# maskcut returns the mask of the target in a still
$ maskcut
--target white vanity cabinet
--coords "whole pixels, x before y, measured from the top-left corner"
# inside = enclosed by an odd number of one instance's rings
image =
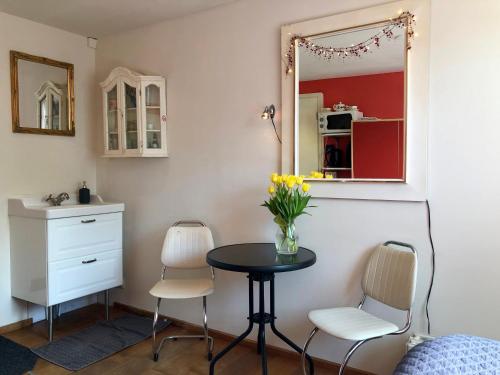
[[[103,99],[104,145],[104,156],[111,157],[167,157],[165,78],[158,76],[145,76],[123,67],[116,67],[101,84]]]
[[[60,206],[50,206],[41,203],[42,199],[24,198],[9,199],[9,211],[11,254],[11,296],[36,304],[48,307],[49,339],[52,339],[52,306],[74,299],[96,293],[106,291],[106,311],[108,303],[107,290],[122,285],[122,215],[124,208],[123,203],[105,203],[97,196],[93,196],[90,204],[80,205],[70,201]]]

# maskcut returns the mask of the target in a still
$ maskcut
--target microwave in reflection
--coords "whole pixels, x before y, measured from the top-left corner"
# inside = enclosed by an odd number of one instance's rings
[[[337,133],[348,132],[351,130],[352,122],[357,120],[363,117],[363,113],[356,110],[350,111],[326,112],[318,112],[318,120],[319,132],[320,134],[331,133]]]

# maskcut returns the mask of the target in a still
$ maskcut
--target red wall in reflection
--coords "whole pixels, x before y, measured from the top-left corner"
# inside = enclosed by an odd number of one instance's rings
[[[339,102],[350,105],[357,105],[359,110],[367,117],[375,117],[388,119],[401,118],[404,116],[404,72],[388,73],[336,78],[307,81],[301,81],[299,85],[299,94],[322,92],[324,96],[324,107],[330,107]]]
[[[373,122],[359,121],[353,121],[352,136],[352,148],[353,152],[352,163],[352,178],[377,179],[404,179],[404,144],[405,138],[403,121],[382,121]]]
[[[367,117],[376,117],[382,120],[375,122],[353,122],[352,138],[324,137],[324,144],[334,144],[342,150],[343,159],[346,159],[347,142],[352,140],[352,170],[336,172],[338,178],[399,179],[404,178],[404,142],[405,138],[403,121],[383,121],[388,119],[402,119],[404,115],[404,72],[387,73],[306,81],[299,82],[299,94],[322,92],[324,97],[324,107],[330,107],[339,102],[350,105],[357,105],[359,110]]]

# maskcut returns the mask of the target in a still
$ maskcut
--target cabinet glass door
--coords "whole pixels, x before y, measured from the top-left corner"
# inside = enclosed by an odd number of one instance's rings
[[[48,123],[49,116],[48,103],[47,96],[45,96],[38,102],[39,108],[39,114],[40,118],[38,119],[40,126],[41,129],[49,129]]]
[[[146,149],[160,149],[162,142],[161,126],[160,89],[157,85],[151,84],[146,86],[145,91],[146,128]]]
[[[124,86],[124,91],[125,99],[124,97],[125,109],[124,115],[125,133],[125,146],[127,150],[134,150],[138,149],[138,137],[137,104],[137,92],[136,88],[125,83]]]
[[[51,95],[51,117],[50,117],[52,124],[51,128],[57,130],[61,130],[61,125],[60,127],[61,122],[60,115],[60,99],[54,95]]]
[[[119,150],[118,122],[118,103],[117,86],[115,85],[107,94],[107,134],[108,150]]]

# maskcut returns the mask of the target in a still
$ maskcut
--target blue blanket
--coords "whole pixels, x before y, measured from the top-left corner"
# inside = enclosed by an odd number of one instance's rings
[[[403,358],[394,371],[394,375],[500,375],[500,342],[493,340],[472,336],[462,335],[451,335],[437,338],[418,345],[408,352]]]

